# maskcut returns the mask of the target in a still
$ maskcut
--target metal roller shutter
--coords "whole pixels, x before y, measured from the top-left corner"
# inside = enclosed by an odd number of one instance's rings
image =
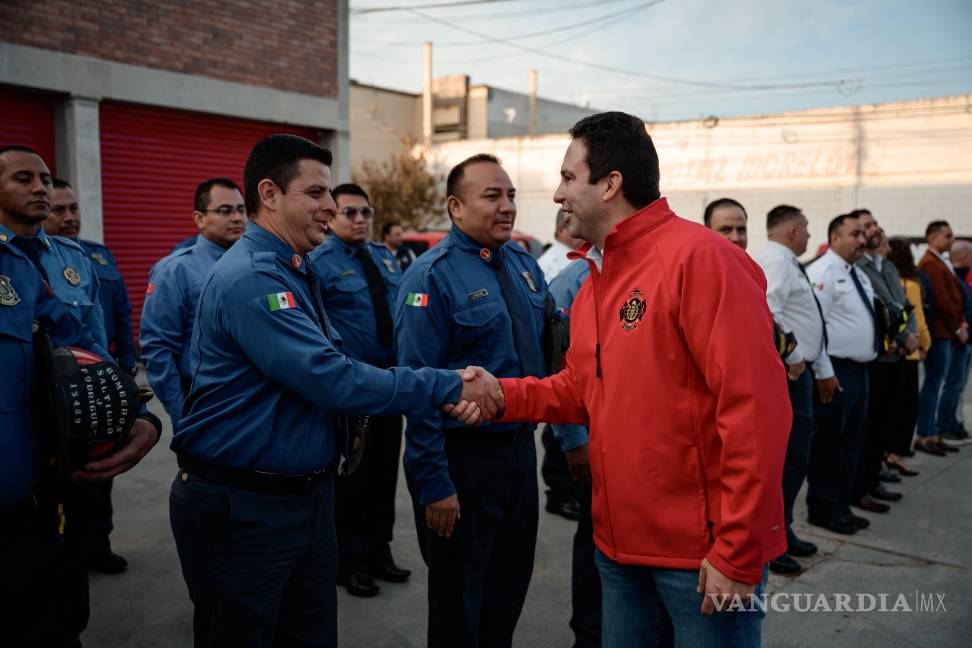
[[[56,158],[54,124],[54,102],[52,96],[28,91],[8,86],[0,86],[0,147],[12,145],[23,145],[34,149],[39,153],[53,173],[55,169]]]
[[[203,180],[215,177],[228,177],[242,186],[242,170],[249,152],[255,142],[269,134],[285,132],[319,141],[322,134],[319,130],[107,101],[101,104],[99,110],[105,243],[115,255],[131,297],[135,335],[138,340],[138,326],[149,269],[155,262],[169,253],[174,245],[197,231],[191,217],[195,187]]]

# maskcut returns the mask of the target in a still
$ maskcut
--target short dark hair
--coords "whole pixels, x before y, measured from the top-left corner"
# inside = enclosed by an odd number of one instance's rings
[[[397,226],[403,226],[399,221],[392,220],[387,222],[382,226],[381,233],[382,239],[388,236],[393,228]]]
[[[297,176],[299,162],[306,159],[318,161],[329,167],[334,160],[330,151],[302,137],[289,134],[275,134],[258,141],[250,152],[244,168],[244,200],[248,213],[252,215],[257,213],[260,202],[258,186],[263,179],[271,179],[285,194],[291,181]]]
[[[843,225],[846,220],[851,219],[859,220],[859,216],[850,213],[839,215],[830,221],[827,232],[828,240],[829,242],[830,237]]]
[[[363,188],[356,184],[350,183],[345,183],[334,187],[331,191],[331,195],[335,202],[340,195],[354,195],[362,197],[370,204],[371,204],[370,198]]]
[[[858,208],[850,212],[850,216],[851,215],[858,218],[864,214],[873,215],[869,209],[865,208]]]
[[[926,239],[940,230],[946,227],[950,227],[949,222],[942,220],[936,220],[929,223],[926,228],[925,235]]]
[[[238,185],[230,179],[226,178],[213,178],[200,183],[195,190],[194,201],[194,207],[195,211],[205,213],[211,198],[211,191],[213,187],[218,186],[233,190],[239,191],[240,189]]]
[[[748,215],[744,207],[737,201],[731,198],[724,197],[713,201],[708,204],[705,209],[703,218],[705,227],[711,227],[711,220],[713,212],[720,207],[729,206],[734,206],[740,209],[744,213],[744,217],[748,222]]]
[[[53,189],[71,189],[73,192],[73,188],[66,180],[59,178],[53,178],[52,183]]]
[[[783,204],[772,208],[767,214],[766,227],[768,231],[787,221],[792,219],[801,214],[802,210],[797,207]]]
[[[39,156],[38,152],[32,148],[24,145],[7,145],[9,146],[0,147],[0,156],[8,152],[21,152],[33,154]],[[0,162],[0,171],[2,171],[2,162]]]
[[[459,189],[464,177],[465,169],[469,166],[479,163],[490,163],[500,165],[500,161],[496,156],[486,153],[480,153],[467,158],[453,167],[450,171],[447,177],[446,190],[446,197],[458,196]]]
[[[660,198],[659,183],[659,164],[656,150],[642,120],[630,114],[615,111],[592,115],[579,120],[568,132],[573,138],[582,140],[587,150],[586,160],[589,171],[589,183],[593,185],[613,171],[619,172],[622,176],[622,194],[627,202],[639,209]]]

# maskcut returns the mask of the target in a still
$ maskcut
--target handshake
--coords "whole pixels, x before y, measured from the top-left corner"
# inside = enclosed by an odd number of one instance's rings
[[[457,371],[462,380],[462,390],[459,402],[455,404],[447,404],[443,406],[443,410],[468,425],[475,425],[500,416],[505,408],[504,394],[498,380],[482,367],[470,366],[465,369]]]

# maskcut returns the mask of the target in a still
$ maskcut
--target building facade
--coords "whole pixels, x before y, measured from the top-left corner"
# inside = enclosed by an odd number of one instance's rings
[[[348,79],[348,1],[252,0],[247,3],[124,0],[31,2],[16,0],[0,3],[0,145],[24,144],[37,149],[56,173],[77,188],[82,212],[81,237],[106,243],[115,254],[132,298],[136,328],[150,266],[196,229],[191,218],[195,185],[209,177],[228,177],[242,185],[242,167],[254,142],[267,135],[287,131],[329,146],[335,154],[334,178],[339,181],[349,178],[350,142]],[[292,37],[297,31],[308,38]]]

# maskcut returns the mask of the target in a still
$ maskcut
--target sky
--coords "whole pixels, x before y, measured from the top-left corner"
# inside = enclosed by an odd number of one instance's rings
[[[625,110],[650,121],[771,113],[789,110],[876,103],[972,93],[972,0],[350,0],[350,77],[359,82],[413,92],[422,91],[422,42],[433,42],[433,75],[467,74],[472,82],[527,93],[530,68],[538,69],[539,96],[606,110]],[[429,7],[460,2],[463,6]]]

